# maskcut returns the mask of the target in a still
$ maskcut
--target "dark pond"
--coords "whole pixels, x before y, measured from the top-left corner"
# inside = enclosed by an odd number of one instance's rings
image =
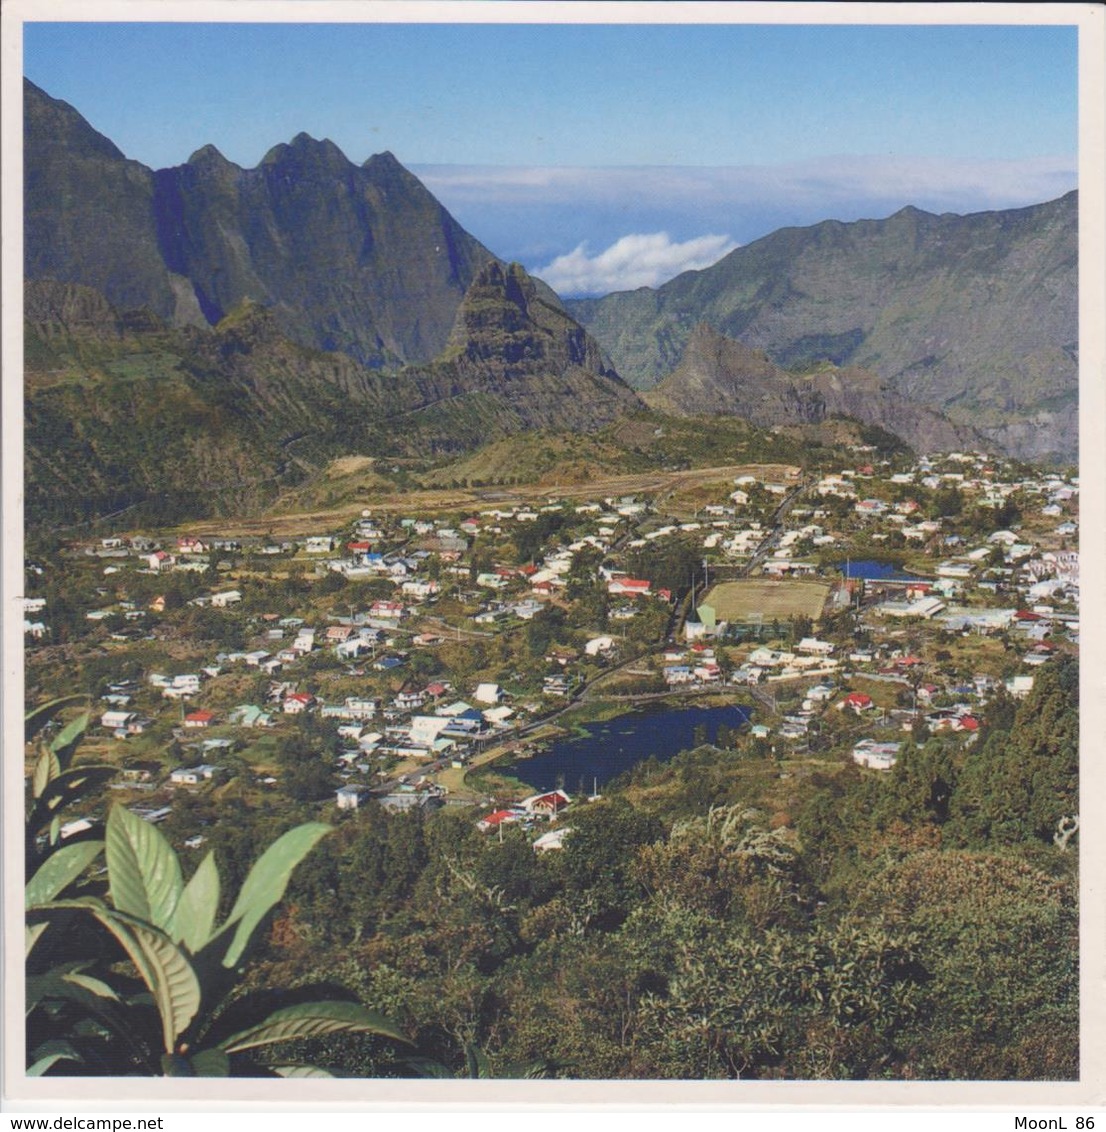
[[[904,571],[900,566],[894,563],[873,559],[856,559],[836,563],[836,568],[842,573],[853,579],[876,580],[892,579],[901,580],[925,580],[921,576]]]
[[[570,795],[587,794],[651,755],[664,762],[679,752],[694,746],[695,730],[700,725],[706,728],[706,741],[714,742],[720,724],[735,729],[748,721],[750,709],[738,706],[672,709],[626,714],[606,722],[581,725],[586,735],[567,737],[554,743],[545,751],[507,766],[497,767],[542,791],[563,787]]]

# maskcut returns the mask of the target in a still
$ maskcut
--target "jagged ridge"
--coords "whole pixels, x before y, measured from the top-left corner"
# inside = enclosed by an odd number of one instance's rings
[[[740,416],[761,427],[819,423],[840,414],[894,433],[920,452],[982,446],[984,439],[967,427],[957,426],[935,411],[913,404],[886,387],[876,374],[854,367],[843,370],[828,363],[801,377],[781,369],[765,353],[719,334],[706,323],[699,323],[688,338],[680,364],[646,399],[662,411],[689,415],[714,413]]]
[[[72,109],[25,80],[25,277],[83,284],[99,289],[118,309],[145,307],[174,325],[213,325],[247,299],[271,307],[281,329],[303,345],[345,352],[370,366],[428,361],[444,348],[461,298],[480,266],[492,257],[389,152],[355,166],[332,142],[301,135],[270,150],[256,169],[242,169],[206,145],[184,165],[155,172],[125,156]]]

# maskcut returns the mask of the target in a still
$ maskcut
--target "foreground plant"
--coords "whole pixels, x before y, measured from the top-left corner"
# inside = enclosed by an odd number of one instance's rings
[[[298,826],[277,839],[253,865],[224,920],[219,923],[220,881],[213,854],[209,853],[186,884],[176,851],[156,828],[117,804],[109,811],[104,838],[61,844],[55,815],[61,804],[103,781],[104,767],[67,772],[65,765],[88,723],[87,713],[43,748],[33,778],[27,840],[37,856],[27,858],[34,870],[26,886],[26,988],[28,1076],[61,1071],[84,1075],[226,1076],[231,1075],[330,1076],[323,1068],[285,1063],[271,1048],[287,1041],[342,1032],[378,1034],[403,1042],[407,1039],[388,1019],[356,1002],[333,999],[294,1002],[287,992],[236,994],[244,968],[271,911],[283,897],[293,871],[331,827],[317,822]],[[64,703],[58,701],[53,712],[28,715],[28,735],[32,738]],[[85,876],[102,851],[106,862],[106,882]],[[41,848],[39,833],[45,823],[53,828]]]

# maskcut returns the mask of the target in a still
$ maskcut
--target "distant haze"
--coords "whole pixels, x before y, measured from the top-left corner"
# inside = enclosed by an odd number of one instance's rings
[[[1023,207],[1056,199],[1078,185],[1074,159],[1045,157],[1012,161],[981,161],[840,156],[787,164],[737,167],[542,168],[534,167],[413,166],[413,170],[468,231],[506,260],[517,260],[565,296],[593,295],[660,284],[682,272],[707,267],[737,246],[749,243],[782,227],[809,225],[827,219],[849,220],[885,218],[908,204],[935,213],[967,213]]]

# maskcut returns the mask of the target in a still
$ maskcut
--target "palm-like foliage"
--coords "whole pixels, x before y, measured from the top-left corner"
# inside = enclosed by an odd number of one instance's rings
[[[234,997],[240,975],[265,921],[283,895],[294,869],[331,828],[321,823],[306,823],[280,836],[254,863],[225,918],[219,923],[220,879],[211,853],[185,884],[178,856],[161,832],[120,805],[110,809],[104,838],[61,843],[56,812],[101,783],[111,768],[91,767],[69,770],[66,766],[89,721],[87,711],[48,743],[43,740],[31,785],[26,912],[28,1075],[74,1069],[81,1074],[203,1076],[269,1073],[284,1076],[329,1075],[313,1066],[288,1066],[266,1055],[285,1041],[340,1032],[372,1033],[406,1041],[391,1021],[355,1002],[335,999],[273,1003],[274,994]],[[28,738],[33,738],[53,715],[74,701],[69,699],[45,706],[27,717]],[[108,886],[87,879],[76,887],[103,852]],[[103,930],[88,931],[90,919]]]

